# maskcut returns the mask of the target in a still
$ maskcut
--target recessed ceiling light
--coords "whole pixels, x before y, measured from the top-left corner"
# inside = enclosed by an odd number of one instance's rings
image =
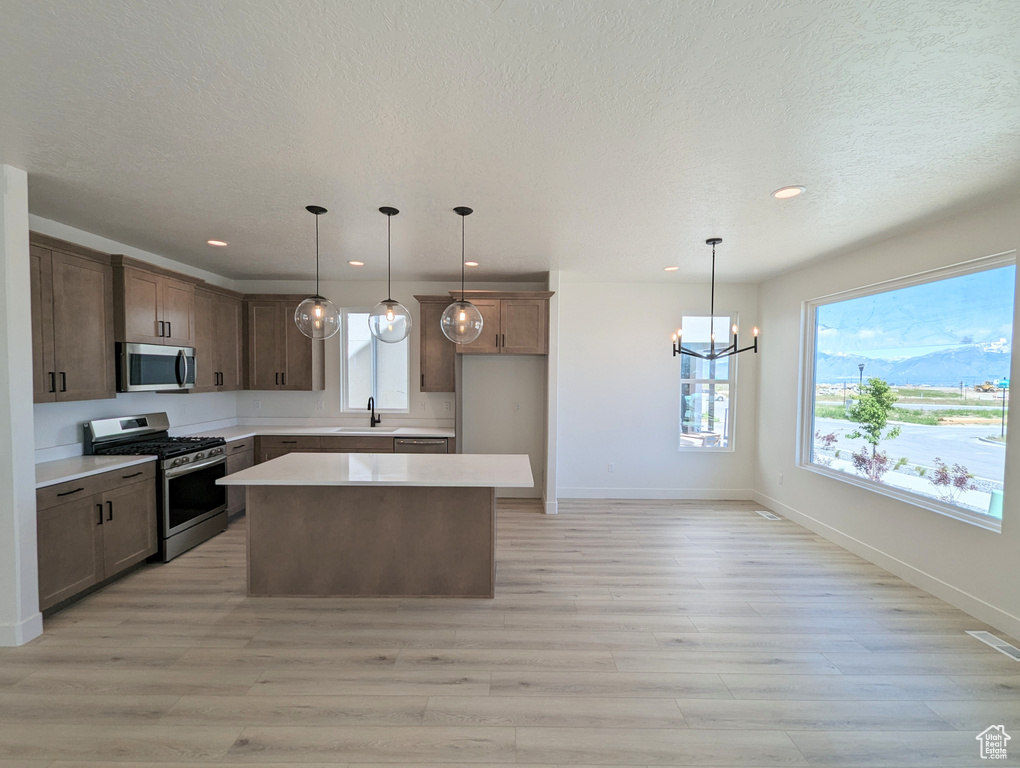
[[[466,267],[476,267],[480,264],[479,263],[475,261],[465,261],[465,263],[464,263]]]
[[[359,267],[364,266],[364,262],[355,260],[349,260],[348,264],[355,267]]]
[[[669,272],[676,271],[680,268],[677,266],[668,266],[664,268],[664,272],[665,271]]]
[[[229,244],[227,242],[220,240],[212,239],[207,240],[207,244],[218,247],[225,247]]]
[[[772,196],[777,199],[787,199],[795,197],[806,191],[804,186],[794,185],[796,186],[789,186],[778,189],[773,192]]]

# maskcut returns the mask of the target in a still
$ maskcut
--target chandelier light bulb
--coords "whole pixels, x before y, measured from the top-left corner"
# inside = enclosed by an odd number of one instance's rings
[[[757,337],[759,333],[759,329],[756,327],[754,327],[752,332],[754,337]]]
[[[737,324],[733,324],[731,330],[733,335],[737,335],[738,331],[738,327]]]

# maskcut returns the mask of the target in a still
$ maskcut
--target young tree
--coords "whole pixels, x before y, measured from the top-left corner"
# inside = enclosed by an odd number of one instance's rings
[[[862,387],[858,398],[848,410],[848,418],[859,425],[855,431],[845,435],[850,439],[863,438],[871,447],[870,457],[865,449],[854,454],[854,464],[857,469],[864,472],[872,480],[879,481],[888,469],[888,458],[884,452],[878,452],[878,446],[882,441],[895,439],[902,431],[899,426],[886,430],[889,416],[897,399],[887,382],[877,377],[873,377]]]

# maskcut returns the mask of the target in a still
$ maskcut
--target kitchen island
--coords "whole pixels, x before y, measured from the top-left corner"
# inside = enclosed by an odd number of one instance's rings
[[[495,576],[495,488],[534,486],[528,455],[457,454],[292,453],[218,479],[218,484],[246,487],[248,595],[259,596],[431,596],[494,597]]]

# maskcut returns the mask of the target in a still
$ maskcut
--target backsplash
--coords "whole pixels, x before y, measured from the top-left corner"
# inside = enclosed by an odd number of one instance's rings
[[[113,399],[35,404],[34,409],[36,463],[81,455],[83,439],[82,425],[89,420],[164,411],[168,414],[173,433],[177,434],[236,424],[238,392],[192,394],[140,392],[119,394]]]

